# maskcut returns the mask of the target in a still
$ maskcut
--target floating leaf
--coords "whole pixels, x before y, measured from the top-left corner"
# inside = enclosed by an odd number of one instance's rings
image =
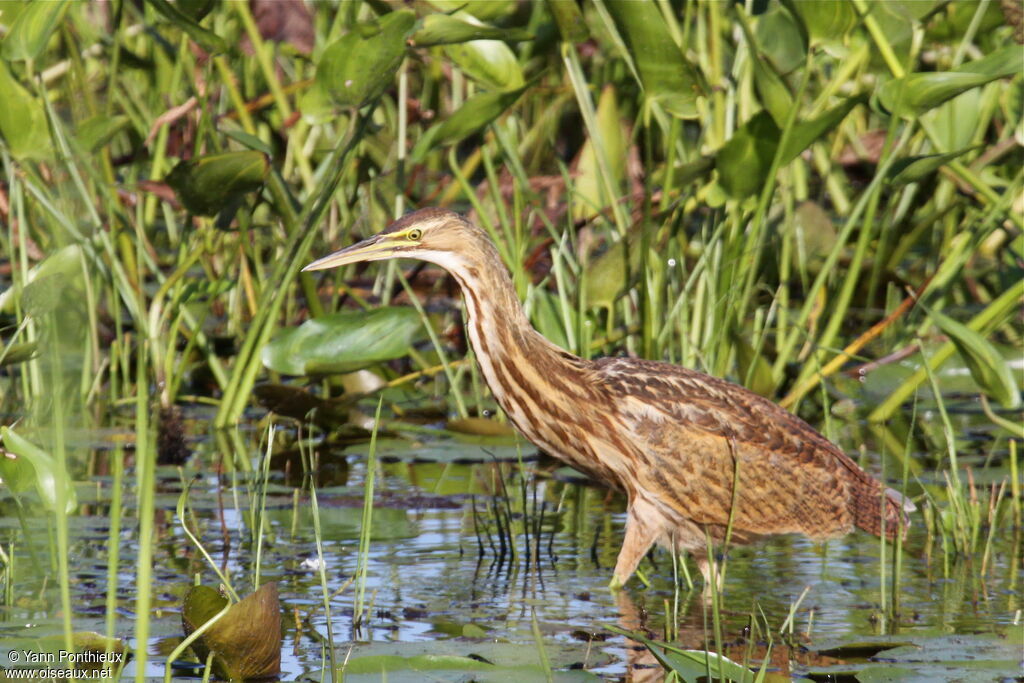
[[[281,668],[281,607],[276,583],[263,584],[259,589],[236,604],[191,645],[200,661],[205,661],[208,655],[213,652],[213,668],[218,677],[234,680],[262,678],[279,675]],[[185,595],[182,611],[182,624],[187,637],[224,609],[228,601],[211,587],[195,586]]]
[[[67,7],[67,0],[52,0],[44,2],[30,2],[23,7],[9,28],[0,48],[0,56],[9,61],[18,61],[35,59],[41,55],[53,33],[59,25]]]
[[[423,672],[443,670],[464,671],[492,671],[498,668],[494,665],[468,656],[423,654],[409,657],[397,655],[373,655],[349,659],[344,672],[352,675],[363,674],[381,675],[390,672],[405,672],[410,671]]]
[[[1015,409],[1021,405],[1021,394],[1009,365],[993,344],[977,332],[958,322],[936,311],[930,310],[929,315],[939,328],[948,336],[967,365],[974,379],[986,394],[1000,402],[1006,409]]]
[[[452,431],[479,436],[511,436],[515,434],[515,430],[507,423],[503,423],[490,419],[478,417],[466,418],[451,420],[447,423],[447,428]]]
[[[34,159],[45,158],[51,154],[49,131],[45,113],[41,102],[20,85],[10,72],[6,64],[0,63],[0,131],[13,157],[17,159]]]
[[[974,146],[943,154],[925,155],[908,157],[895,161],[890,168],[888,174],[891,184],[900,185],[915,182],[922,180],[952,160],[978,147]]]
[[[34,486],[44,505],[49,511],[57,511],[58,501],[63,500],[65,504],[65,513],[70,514],[77,508],[77,498],[75,490],[66,477],[59,477],[59,465],[52,456],[16,433],[8,427],[0,427],[0,436],[4,449],[14,457],[0,453],[0,474],[7,485],[15,492],[22,492]]]
[[[385,15],[376,24],[357,27],[325,49],[317,66],[316,83],[338,106],[359,108],[374,100],[390,87],[406,52],[406,40],[415,25],[415,14],[410,10],[398,10]]]
[[[452,44],[485,39],[512,41],[532,40],[534,36],[527,30],[520,28],[500,28],[441,13],[428,14],[420,21],[419,26],[411,36],[411,40],[416,47],[426,47]]]
[[[697,97],[705,92],[699,74],[674,41],[657,4],[652,2],[635,2],[631,0],[606,0],[605,4],[634,62],[646,95],[655,100],[672,115],[683,118],[695,118],[698,114],[696,103]]]
[[[267,368],[287,375],[306,375],[350,372],[406,355],[421,330],[421,320],[416,310],[404,307],[384,307],[366,312],[344,311],[308,320],[298,327],[283,331],[262,349],[262,361]]]
[[[1002,48],[981,59],[966,63],[952,71],[919,73],[912,73],[899,79],[893,79],[882,85],[877,94],[879,104],[891,113],[906,117],[919,115],[968,90],[1001,78],[1013,76],[1022,72],[1021,48],[1015,45]]]
[[[355,402],[354,397],[344,397],[340,399],[324,399],[298,387],[276,384],[263,384],[255,387],[253,393],[258,402],[269,411],[301,421],[313,421],[318,425],[333,427],[348,422],[348,415]]]
[[[178,163],[167,176],[166,181],[174,190],[179,200],[191,212],[198,215],[213,216],[232,203],[240,200],[243,194],[260,189],[270,169],[269,158],[262,152],[247,150],[202,156]]]

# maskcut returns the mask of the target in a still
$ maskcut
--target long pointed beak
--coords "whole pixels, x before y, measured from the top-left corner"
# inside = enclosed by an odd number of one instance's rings
[[[353,263],[365,261],[378,260],[386,257],[392,253],[393,245],[381,235],[376,235],[319,259],[305,266],[302,271],[310,271],[334,268]]]

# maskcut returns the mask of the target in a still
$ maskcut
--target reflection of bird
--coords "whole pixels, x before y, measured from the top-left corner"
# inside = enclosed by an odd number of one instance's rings
[[[357,262],[402,258],[421,259],[444,267],[460,284],[468,310],[468,333],[487,384],[514,426],[541,449],[628,495],[626,536],[614,571],[613,588],[626,581],[655,542],[693,553],[707,582],[710,578],[707,543],[748,543],[769,535],[801,533],[817,540],[842,536],[857,527],[875,534],[894,538],[912,505],[871,477],[841,451],[803,421],[770,402],[738,386],[701,373],[665,363],[625,358],[584,360],[553,345],[532,328],[516,296],[507,270],[486,233],[454,212],[425,208],[405,216],[377,235],[311,263],[304,270],[320,270]]]

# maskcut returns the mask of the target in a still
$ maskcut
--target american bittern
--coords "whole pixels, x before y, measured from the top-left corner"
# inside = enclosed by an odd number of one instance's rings
[[[857,528],[892,538],[907,524],[903,511],[913,509],[899,494],[884,487],[808,424],[771,402],[729,382],[671,364],[628,358],[584,360],[557,347],[532,328],[517,298],[507,270],[485,232],[454,212],[430,208],[408,214],[377,235],[311,263],[304,270],[320,270],[358,262],[402,258],[420,259],[442,266],[459,282],[468,310],[468,334],[487,383],[511,422],[530,441],[553,456],[626,494],[628,505],[625,539],[614,570],[612,587],[623,585],[655,542],[693,554],[707,582],[711,578],[708,543],[748,543],[770,535],[800,533],[818,540],[842,536]]]

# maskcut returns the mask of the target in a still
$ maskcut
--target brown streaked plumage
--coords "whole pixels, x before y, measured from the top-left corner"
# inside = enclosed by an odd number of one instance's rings
[[[469,336],[486,381],[513,425],[538,447],[626,494],[628,501],[626,535],[611,584],[623,585],[655,542],[688,551],[696,557],[706,580],[710,577],[707,540],[745,544],[770,535],[797,533],[816,539],[836,538],[859,528],[880,536],[884,524],[887,537],[894,538],[913,506],[875,480],[834,445],[801,420],[767,400],[729,382],[667,363],[625,358],[582,359],[553,345],[532,328],[517,298],[507,270],[485,232],[454,212],[432,208],[410,213],[375,236],[312,263],[305,270],[325,269],[362,261],[413,257],[443,266],[459,282],[467,304]]]

